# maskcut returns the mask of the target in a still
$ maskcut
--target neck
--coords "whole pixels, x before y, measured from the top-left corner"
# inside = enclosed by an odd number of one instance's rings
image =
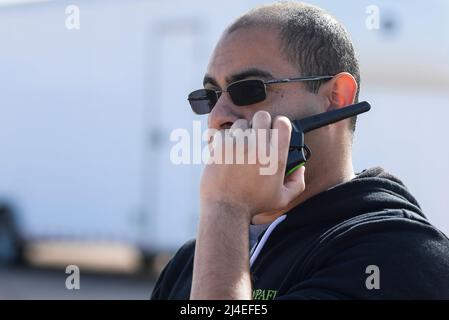
[[[322,166],[314,170],[312,163],[310,166],[311,171],[307,168],[305,177],[306,183],[306,190],[302,193],[285,208],[278,210],[263,213],[255,215],[252,219],[252,224],[265,224],[273,222],[278,217],[289,211],[303,202],[312,197],[337,185],[349,181],[355,177],[352,162],[349,157],[349,161],[344,161],[343,165],[337,166],[330,166],[323,168]]]

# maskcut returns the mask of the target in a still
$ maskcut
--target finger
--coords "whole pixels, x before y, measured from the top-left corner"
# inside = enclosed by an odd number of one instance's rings
[[[277,152],[272,154],[278,154],[278,161],[280,169],[285,170],[288,154],[292,129],[290,120],[284,116],[277,116],[273,122],[273,129],[277,131],[277,135],[273,131],[271,142],[271,148],[277,148]]]
[[[208,128],[203,134],[203,140],[207,141],[207,145],[209,149],[209,153],[212,151],[213,147],[214,138],[218,131],[219,130],[215,129]]]
[[[225,132],[222,130],[215,130],[208,133],[212,135],[212,138],[210,139],[210,143],[215,147],[217,143],[221,146],[221,139],[222,141],[225,135]]]
[[[266,111],[257,111],[254,115],[252,119],[252,128],[255,129],[270,129],[271,127],[271,115]]]
[[[233,124],[229,130],[226,130],[226,134],[228,138],[229,139],[233,140],[233,144],[235,144],[235,138],[242,136],[243,136],[246,130],[249,129],[249,124],[247,120],[245,119],[237,119]]]
[[[258,149],[265,155],[270,155],[271,125],[271,115],[266,111],[259,111],[254,114],[252,121],[252,127],[257,136],[257,141]]]
[[[245,119],[237,119],[233,124],[230,129],[231,129],[231,131],[235,129],[240,129],[244,130],[249,128],[249,125],[247,120]]]
[[[242,143],[245,147],[245,142],[243,138],[245,136],[245,132],[249,129],[249,122],[245,119],[237,119],[233,124],[229,130],[226,130],[227,134],[228,143],[226,145],[228,148],[232,147],[233,150],[227,150],[230,152],[229,156],[234,153],[238,157],[240,157],[240,161],[243,161],[241,157],[245,157],[244,156],[245,149],[237,148],[237,144]]]

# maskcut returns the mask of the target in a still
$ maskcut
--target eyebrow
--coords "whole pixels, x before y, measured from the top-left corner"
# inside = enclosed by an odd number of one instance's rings
[[[256,77],[264,79],[274,79],[273,75],[269,72],[261,69],[255,68],[249,68],[232,75],[226,78],[226,83],[228,84],[241,80],[251,77]],[[217,82],[213,77],[208,74],[207,73],[204,77],[203,82],[203,87],[207,84],[211,84],[217,87],[220,87]]]

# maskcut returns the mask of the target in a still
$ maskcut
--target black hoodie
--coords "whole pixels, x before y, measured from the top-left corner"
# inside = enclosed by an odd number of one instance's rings
[[[259,236],[259,252],[251,268],[254,299],[449,299],[449,240],[443,233],[429,223],[413,196],[407,190],[401,181],[380,168],[372,168],[359,174],[352,180],[314,196],[285,214],[278,224]],[[152,299],[189,299],[191,286],[195,241],[191,240],[182,246],[160,275],[152,294]]]

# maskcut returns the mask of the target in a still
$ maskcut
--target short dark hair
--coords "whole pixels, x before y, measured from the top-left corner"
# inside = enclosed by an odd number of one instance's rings
[[[326,11],[318,7],[308,4],[288,1],[257,7],[238,18],[226,29],[225,33],[229,34],[239,29],[256,26],[261,27],[273,27],[279,30],[282,43],[282,50],[288,60],[298,66],[302,76],[334,75],[340,72],[347,72],[353,75],[358,86],[355,98],[357,103],[360,87],[360,71],[354,48],[349,34],[342,24]],[[317,92],[322,82],[318,81],[305,82],[307,89],[312,92]],[[356,121],[356,116],[351,121],[351,130],[355,131]]]

